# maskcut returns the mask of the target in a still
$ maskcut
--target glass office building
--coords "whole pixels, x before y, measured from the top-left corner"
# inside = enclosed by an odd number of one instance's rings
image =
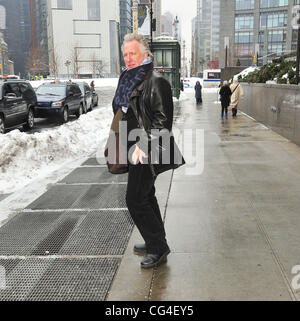
[[[296,36],[297,32],[293,30],[291,22],[292,20],[292,12],[293,6],[300,4],[300,0],[233,0],[229,1],[221,1],[220,40],[221,48],[228,49],[227,53],[228,65],[235,66],[239,59],[242,66],[249,66],[257,62],[260,65],[269,61],[276,56],[291,52],[296,49]],[[220,57],[221,67],[225,67],[225,49]],[[255,55],[255,61],[252,59]]]

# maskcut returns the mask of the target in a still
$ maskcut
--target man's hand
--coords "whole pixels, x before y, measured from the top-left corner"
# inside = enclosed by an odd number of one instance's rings
[[[138,160],[141,164],[143,164],[143,160],[141,159],[146,158],[147,158],[147,155],[136,145],[135,149],[132,155],[132,161],[134,165],[136,165]]]

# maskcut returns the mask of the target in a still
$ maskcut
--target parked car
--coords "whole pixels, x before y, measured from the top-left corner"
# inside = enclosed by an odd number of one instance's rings
[[[34,111],[37,104],[37,98],[34,90],[29,82],[25,80],[10,79],[6,80],[0,81],[0,133],[5,133],[6,129],[16,128],[23,125],[24,129],[32,129],[34,126]]]
[[[92,95],[92,105],[93,107],[98,106],[98,95],[95,90],[93,90]]]
[[[38,87],[36,91],[37,99],[37,106],[35,110],[35,116],[41,118],[49,118],[54,117],[59,119],[62,123],[66,123],[69,119],[69,115],[74,114],[79,118],[84,112],[83,102],[81,90],[77,84],[69,82],[62,82],[60,83],[45,83]]]
[[[92,100],[93,93],[91,87],[85,82],[76,82],[80,88],[84,105],[84,113],[87,113],[87,111],[91,111],[93,107],[93,98]]]

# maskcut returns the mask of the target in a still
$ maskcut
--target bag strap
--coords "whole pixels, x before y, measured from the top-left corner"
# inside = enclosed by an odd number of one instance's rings
[[[235,90],[239,87],[240,84],[238,84],[232,92],[231,94],[233,94]]]

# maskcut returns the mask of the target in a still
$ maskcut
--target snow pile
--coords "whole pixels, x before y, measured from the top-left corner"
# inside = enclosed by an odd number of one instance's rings
[[[243,70],[243,71],[236,75],[234,76],[238,76],[236,77],[242,76],[242,78],[246,77],[249,73],[254,72],[254,71],[259,69],[259,67],[249,67]]]
[[[118,82],[119,78],[95,78],[93,79],[58,79],[61,81],[67,81],[71,80],[73,82],[83,82],[83,81],[89,84],[90,86],[91,81],[94,80],[95,88],[105,87],[109,86],[110,87],[117,87]],[[41,84],[49,82],[54,82],[54,78],[53,80],[43,79],[45,80],[40,80],[30,81],[31,84],[33,88],[38,88]]]
[[[99,148],[103,150],[108,134],[112,116],[111,106],[96,109],[89,113],[82,115],[79,119],[51,129],[38,133],[31,134],[23,133],[18,130],[14,130],[4,135],[0,135],[0,193],[10,193],[15,191],[28,184],[31,180],[43,177],[62,166],[65,163],[78,158],[87,157],[96,152]]]

